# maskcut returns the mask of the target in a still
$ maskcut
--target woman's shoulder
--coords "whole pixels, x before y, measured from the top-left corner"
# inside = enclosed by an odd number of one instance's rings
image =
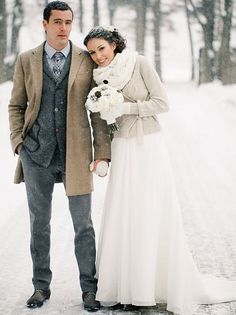
[[[145,69],[149,68],[153,68],[153,66],[151,62],[148,58],[149,57],[139,54],[138,53],[137,58],[136,65],[140,67],[141,68],[145,68]]]
[[[147,57],[143,55],[139,54],[137,56],[137,62],[140,64],[150,63]]]
[[[136,67],[136,72],[139,72],[142,76],[143,77],[151,83],[155,79],[160,79],[159,75],[155,68],[155,66],[152,60],[146,56],[138,54],[137,56]]]
[[[151,61],[147,56],[142,55],[138,54],[137,56],[136,67],[140,72],[147,72],[154,71],[154,67]]]

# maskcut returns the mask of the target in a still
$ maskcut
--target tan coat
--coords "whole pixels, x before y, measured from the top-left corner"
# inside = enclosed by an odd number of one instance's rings
[[[93,147],[89,120],[85,106],[86,97],[92,85],[92,76],[93,64],[88,54],[72,44],[72,55],[68,83],[67,110],[66,159],[66,194],[70,196],[90,193],[93,189],[92,174],[89,169],[89,165],[92,160],[94,154],[94,159],[110,159],[110,140],[105,122],[99,118],[98,114],[91,114],[90,117],[93,130]],[[34,123],[38,115],[40,107],[42,90],[43,72],[42,58],[44,44],[42,44],[38,47],[22,54],[18,58],[16,63],[12,93],[9,106],[9,119],[11,134],[11,143],[14,154],[19,143],[22,143],[27,133]],[[18,159],[14,182],[19,183],[24,180],[21,162]]]

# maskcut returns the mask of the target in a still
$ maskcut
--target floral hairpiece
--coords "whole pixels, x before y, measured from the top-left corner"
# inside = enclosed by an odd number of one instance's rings
[[[118,29],[115,27],[111,25],[109,26],[103,26],[104,30],[111,32],[118,32]]]

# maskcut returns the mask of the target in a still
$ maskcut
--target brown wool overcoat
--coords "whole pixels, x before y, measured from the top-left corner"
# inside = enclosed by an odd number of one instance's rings
[[[66,152],[66,194],[70,196],[90,193],[93,189],[92,174],[89,169],[89,165],[93,159],[110,159],[110,139],[105,121],[101,120],[98,114],[91,114],[89,119],[85,105],[87,95],[93,85],[92,75],[93,65],[90,57],[86,52],[72,44],[72,55],[68,83],[67,110]],[[16,63],[12,93],[9,105],[9,120],[11,135],[10,134],[12,149],[15,154],[16,148],[23,140],[37,118],[40,108],[43,78],[43,55],[44,43],[38,47],[19,55]],[[24,176],[20,159],[18,159],[14,182],[19,183],[24,180]]]

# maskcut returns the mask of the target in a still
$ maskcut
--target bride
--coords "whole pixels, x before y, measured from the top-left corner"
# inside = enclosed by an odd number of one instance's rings
[[[83,41],[92,59],[98,66],[94,71],[94,79],[98,86],[107,80],[108,84],[122,91],[125,102],[119,104],[121,115],[117,120],[120,128],[114,135],[112,142],[112,164],[107,189],[98,247],[97,264],[98,288],[96,297],[103,305],[113,305],[119,303],[140,306],[151,306],[164,301],[167,305],[167,310],[183,315],[192,315],[198,304],[210,304],[236,300],[236,281],[231,281],[209,275],[204,275],[199,272],[188,248],[183,226],[182,218],[167,150],[163,138],[162,132],[158,120],[158,115],[168,110],[166,95],[158,75],[149,63],[146,58],[128,50],[124,39],[115,28],[96,27],[90,31]]]

